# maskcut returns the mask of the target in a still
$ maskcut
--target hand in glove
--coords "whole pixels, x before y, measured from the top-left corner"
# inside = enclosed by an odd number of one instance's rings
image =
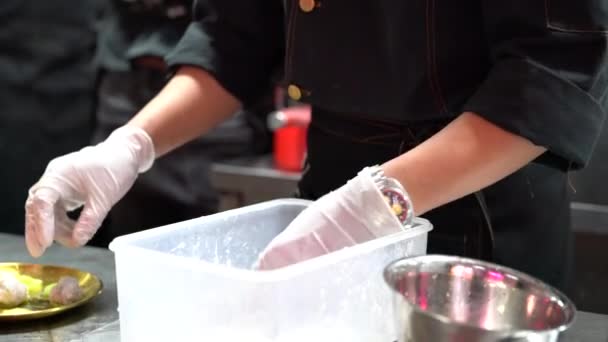
[[[30,189],[26,205],[26,243],[31,256],[40,257],[54,240],[68,247],[76,247],[85,245],[94,235],[113,205],[122,198],[134,183],[139,173],[146,171],[151,167],[155,157],[153,142],[147,133],[139,128],[125,126],[116,130],[103,142],[95,146],[86,147],[79,151],[56,158],[50,162],[40,180]],[[85,205],[77,222],[68,218],[67,212],[78,208],[83,205]]]
[[[379,168],[366,168],[345,185],[317,200],[306,209],[279,235],[273,240],[260,256],[256,267],[265,270],[278,268],[335,251],[340,249],[401,231],[410,224],[413,214],[411,203],[406,193],[400,185],[394,186],[396,181],[384,177]],[[390,184],[390,191],[385,185]]]

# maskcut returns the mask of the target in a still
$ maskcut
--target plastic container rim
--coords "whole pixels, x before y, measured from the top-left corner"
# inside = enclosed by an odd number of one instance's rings
[[[197,218],[122,236],[115,239],[110,243],[109,248],[115,255],[117,260],[120,253],[125,252],[138,254],[144,256],[148,261],[173,267],[186,268],[190,270],[203,271],[245,281],[262,283],[279,281],[289,279],[327,267],[355,257],[371,253],[379,249],[411,237],[417,237],[429,232],[434,228],[427,219],[417,217],[413,220],[421,226],[410,228],[398,233],[350,247],[331,253],[273,270],[266,270],[258,271],[250,269],[244,269],[217,264],[207,261],[165,253],[137,246],[128,245],[135,239],[147,238],[160,235],[175,229],[174,225],[201,219]],[[221,216],[233,216],[245,211],[262,210],[266,208],[276,206],[278,201],[284,204],[308,204],[312,201],[297,199],[277,199],[211,215],[217,218]]]

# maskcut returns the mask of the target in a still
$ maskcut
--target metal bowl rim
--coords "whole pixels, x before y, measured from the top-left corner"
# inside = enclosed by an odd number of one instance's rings
[[[562,332],[568,329],[573,323],[576,317],[576,306],[570,299],[559,290],[551,286],[540,280],[525,273],[508,267],[480,260],[464,257],[435,254],[433,255],[425,255],[401,258],[393,261],[386,266],[383,272],[383,276],[386,284],[394,293],[397,292],[389,280],[389,275],[392,269],[401,265],[420,265],[422,260],[426,262],[435,261],[474,265],[497,270],[514,276],[527,282],[535,285],[554,296],[564,303],[564,306],[569,313],[567,321],[553,328],[535,330],[527,329],[486,329],[473,324],[456,322],[443,315],[436,313],[421,310],[417,305],[413,305],[408,301],[404,301],[417,313],[439,321],[446,324],[471,329],[476,329],[484,332],[498,334],[508,334],[509,336],[518,337],[519,335],[526,336],[532,333]]]

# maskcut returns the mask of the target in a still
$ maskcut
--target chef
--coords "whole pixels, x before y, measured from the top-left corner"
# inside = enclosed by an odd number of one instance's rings
[[[304,216],[305,223],[280,234],[260,260],[269,269],[392,232],[397,221],[407,230],[412,215],[427,217],[434,225],[427,252],[478,257],[522,270],[562,288],[570,250],[568,173],[587,164],[604,118],[608,75],[606,69],[608,10],[601,0],[570,0],[454,1],[420,0],[394,1],[298,0],[204,0],[195,3],[195,18],[167,62],[175,73],[165,88],[127,124],[113,132],[104,142],[51,161],[41,179],[31,188],[27,204],[26,242],[32,255],[39,257],[54,239],[67,246],[82,246],[93,236],[107,212],[127,192],[139,174],[149,170],[155,159],[220,124],[239,108],[259,98],[275,73],[280,71],[292,99],[312,104],[313,111],[308,140],[308,159],[299,187],[300,197],[315,200]],[[85,205],[78,222],[69,221],[63,212]]]

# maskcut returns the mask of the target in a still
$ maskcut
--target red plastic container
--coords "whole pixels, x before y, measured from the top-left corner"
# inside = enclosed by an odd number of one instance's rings
[[[295,107],[289,107],[273,113],[269,115],[268,125],[274,132],[273,153],[274,163],[276,168],[284,171],[297,172],[302,171],[303,166],[306,155],[306,140],[308,126],[310,122],[310,106],[297,106]]]

